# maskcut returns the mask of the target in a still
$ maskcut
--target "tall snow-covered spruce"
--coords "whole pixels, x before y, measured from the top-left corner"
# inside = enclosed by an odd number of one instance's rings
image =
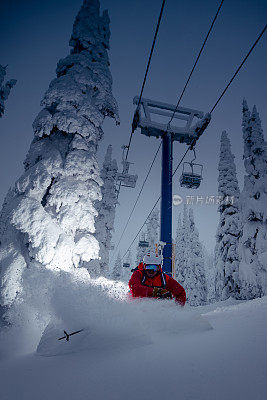
[[[155,246],[159,239],[159,226],[160,228],[159,219],[159,211],[160,210],[156,209],[154,210],[153,210],[148,219],[147,224],[147,237],[149,244],[149,246],[155,250]]]
[[[247,103],[244,99],[243,104],[243,118],[244,162],[246,173],[244,180],[244,187],[241,196],[242,219],[243,227],[243,234],[240,241],[240,269],[241,291],[241,298],[250,299],[262,296],[267,294],[267,189],[267,148],[262,129],[259,115],[255,106],[250,114]]]
[[[114,230],[115,210],[116,209],[118,193],[116,184],[117,180],[116,180],[118,169],[117,163],[115,159],[112,159],[112,146],[109,144],[100,175],[103,181],[103,186],[101,187],[102,199],[95,203],[95,207],[98,212],[98,214],[95,220],[95,237],[99,243],[100,249],[99,253],[101,258],[97,260],[91,260],[86,268],[92,273],[98,275],[106,275],[109,271],[109,254],[111,245],[112,231]]]
[[[193,210],[190,208],[188,213],[185,204],[181,229],[177,225],[176,246],[176,252],[177,256],[176,261],[176,266],[177,280],[182,284],[186,291],[187,295],[187,302],[193,306],[197,306],[205,304],[207,300],[207,286],[205,272],[205,263],[203,249],[199,239],[199,234],[194,221]],[[180,216],[177,223],[180,224]]]
[[[212,304],[215,300],[215,262],[214,251],[211,251],[207,249],[203,243],[202,244],[203,252],[205,263],[205,273],[207,285],[207,302]]]
[[[122,265],[122,270],[121,277],[123,281],[128,282],[130,278],[131,274],[132,262],[132,254],[131,249],[129,249],[123,260]]]
[[[187,206],[184,204],[182,221],[179,213],[177,224],[176,236],[175,241],[176,246],[175,251],[175,259],[176,275],[179,282],[184,282],[186,270],[185,269],[186,263],[186,259],[188,240],[189,235],[188,216]]]
[[[114,117],[118,121],[117,105],[112,93],[112,79],[109,69],[108,53],[110,32],[109,27],[109,19],[107,11],[100,15],[99,0],[85,0],[75,20],[70,41],[71,50],[70,55],[59,61],[56,72],[57,76],[50,84],[42,102],[43,108],[33,123],[35,136],[24,163],[25,171],[8,193],[5,199],[0,219],[0,235],[1,307],[5,320],[9,320],[9,311],[26,290],[27,282],[33,272],[48,270],[58,273],[62,270],[68,272],[99,256],[99,246],[94,234],[95,230],[94,222],[97,212],[94,206],[94,202],[101,199],[101,178],[95,155],[103,132],[101,126],[106,116]]]
[[[14,79],[12,79],[8,81],[4,84],[4,80],[6,75],[6,67],[3,67],[1,64],[0,67],[0,119],[3,115],[5,110],[5,102],[8,98],[9,95],[12,88],[16,83],[17,81]]]
[[[188,213],[189,223],[189,236],[187,253],[186,262],[185,285],[188,295],[188,300],[189,304],[194,306],[203,305],[207,302],[207,291],[208,293],[205,271],[205,263],[203,249],[199,239],[199,234],[195,224],[193,210],[189,208],[189,215]]]
[[[113,268],[112,273],[111,275],[114,280],[120,280],[122,276],[123,271],[122,270],[122,260],[120,252],[119,252],[115,261]]]
[[[215,283],[215,295],[218,300],[224,300],[230,297],[240,298],[239,269],[239,265],[238,244],[241,233],[240,208],[239,204],[240,194],[236,173],[236,167],[234,161],[234,156],[231,151],[230,141],[226,132],[223,131],[221,137],[220,158],[218,168],[219,172],[218,181],[218,195],[220,199],[218,210],[220,217],[216,235],[215,258],[215,266],[216,270]]]
[[[140,238],[139,236],[139,241],[137,246],[136,249],[136,263],[137,265],[143,261],[143,258],[148,251],[149,244],[148,245],[148,247],[144,247],[142,243],[147,242],[145,233],[143,232],[142,231]]]
[[[179,266],[181,265],[182,261],[182,247],[181,243],[182,237],[182,230],[181,213],[179,213],[177,221],[176,233],[175,240],[175,271],[177,276],[179,272]]]
[[[159,226],[160,228],[159,219],[159,211],[160,210],[156,209],[151,212],[151,213],[146,224],[146,228],[145,232],[142,232],[139,243],[138,242],[137,248],[136,261],[138,265],[141,261],[142,263],[143,258],[147,252],[151,249],[151,250],[155,251],[155,246],[159,239]],[[142,242],[146,242],[148,243],[148,247],[144,247],[141,245],[140,247],[140,241]]]

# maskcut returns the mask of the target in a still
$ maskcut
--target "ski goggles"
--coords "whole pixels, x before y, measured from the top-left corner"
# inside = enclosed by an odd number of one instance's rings
[[[145,267],[146,271],[147,270],[157,271],[159,269],[159,265],[153,264],[146,264]]]

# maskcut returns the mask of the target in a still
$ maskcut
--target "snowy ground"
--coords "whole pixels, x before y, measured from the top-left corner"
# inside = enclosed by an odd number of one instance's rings
[[[267,396],[267,297],[247,302],[228,301],[194,309],[187,307],[183,309],[166,301],[153,301],[121,302],[119,308],[112,303],[109,313],[110,319],[106,322],[105,311],[101,311],[97,322],[92,318],[83,332],[71,338],[70,342],[57,341],[60,326],[49,327],[43,335],[37,352],[4,358],[0,362],[0,386],[1,400],[51,400],[55,399],[74,400],[94,399],[121,400],[148,400],[169,399],[194,400],[240,400],[265,400]]]

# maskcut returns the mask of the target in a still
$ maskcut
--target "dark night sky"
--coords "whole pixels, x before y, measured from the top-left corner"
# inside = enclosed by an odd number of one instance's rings
[[[21,174],[23,161],[33,136],[31,125],[40,108],[40,101],[50,82],[55,76],[55,70],[58,60],[69,53],[68,43],[74,19],[81,4],[81,0],[8,0],[0,0],[0,48],[0,63],[8,66],[8,78],[16,78],[18,82],[6,104],[6,113],[0,121],[1,148],[0,161],[0,198],[1,204],[9,187]],[[117,128],[112,120],[106,120],[104,125],[105,137],[100,146],[99,157],[101,161],[108,144],[113,144],[115,157],[120,161],[121,153],[120,146],[128,142],[133,111],[132,98],[139,93],[162,0],[125,1],[121,0],[101,0],[101,6],[109,10],[111,21],[111,45],[110,56],[115,96],[119,104],[121,123]],[[224,4],[212,34],[181,105],[205,111],[209,111],[237,66],[266,23],[267,5],[266,0],[225,0]],[[175,104],[219,4],[219,0],[190,1],[167,0],[159,36],[143,96]],[[266,107],[266,33],[214,113],[211,124],[197,145],[197,161],[204,164],[204,182],[197,191],[182,189],[178,185],[179,175],[174,180],[173,192],[182,196],[191,195],[217,195],[217,169],[221,130],[228,130],[236,159],[239,181],[242,189],[244,172],[242,159],[243,149],[241,125],[241,101],[246,97],[250,107],[256,102],[265,129],[267,124]],[[122,189],[117,214],[114,242],[119,237],[125,221],[137,195],[159,142],[141,135],[136,131],[128,159],[135,163],[131,170],[139,175],[137,189]],[[159,195],[160,185],[160,157],[154,169],[129,227],[122,242],[121,251],[125,250]],[[194,205],[194,210],[201,239],[209,249],[213,249],[218,217],[215,205]],[[175,143],[174,166],[185,151],[185,146]],[[174,221],[181,209],[174,206]]]

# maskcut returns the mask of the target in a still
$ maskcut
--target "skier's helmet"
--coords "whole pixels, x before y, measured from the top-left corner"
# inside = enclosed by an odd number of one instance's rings
[[[144,268],[148,270],[153,270],[155,271],[159,270],[162,263],[162,260],[160,256],[154,253],[150,252],[146,254],[143,259]]]

